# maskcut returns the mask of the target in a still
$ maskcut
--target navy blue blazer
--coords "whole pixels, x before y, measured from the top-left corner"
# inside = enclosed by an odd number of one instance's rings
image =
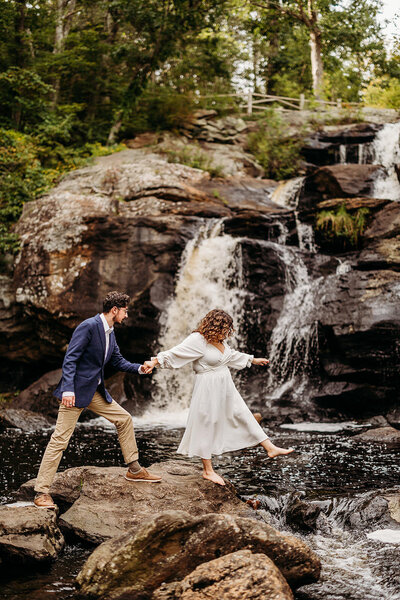
[[[108,362],[118,370],[137,373],[141,364],[132,363],[123,358],[115,338],[114,330],[110,335],[108,353],[104,358],[106,341],[104,326],[99,314],[80,323],[74,331],[63,362],[62,371],[62,377],[53,395],[61,400],[63,391],[75,392],[75,407],[85,407],[89,405],[98,387],[101,394],[107,402],[112,403],[112,398],[105,388],[104,381],[104,367]]]

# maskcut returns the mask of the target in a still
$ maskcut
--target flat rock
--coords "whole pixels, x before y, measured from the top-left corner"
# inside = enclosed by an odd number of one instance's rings
[[[162,586],[153,593],[152,600],[208,600],[213,597],[222,600],[243,600],[246,596],[246,600],[293,600],[293,595],[286,581],[272,561],[263,554],[254,554],[249,550],[242,550],[218,558],[200,565],[180,582]]]
[[[0,557],[6,564],[10,561],[15,562],[43,563],[54,560],[61,551],[64,545],[64,539],[57,525],[57,512],[49,509],[38,509],[34,506],[10,505],[0,506]]]
[[[292,536],[284,535],[263,522],[228,514],[211,514],[195,517],[183,511],[175,510],[165,512],[149,520],[139,528],[132,528],[119,537],[108,541],[99,546],[88,559],[76,579],[81,594],[90,597],[113,598],[132,597],[149,598],[152,592],[164,582],[179,581],[199,565],[239,550],[251,549],[252,552],[265,554],[273,561],[292,588],[317,581],[320,573],[320,560],[304,542]],[[128,589],[130,595],[124,595]]]
[[[400,444],[400,431],[390,426],[386,426],[388,427],[383,427],[371,429],[360,434],[356,435],[351,439],[353,439],[370,442],[389,443],[393,443]]]
[[[226,487],[217,486],[203,479],[200,468],[186,462],[173,460],[151,465],[151,472],[162,474],[163,480],[161,484],[135,483],[126,481],[124,477],[126,469],[115,467],[80,467],[67,470],[57,474],[51,492],[55,500],[73,504],[60,518],[60,527],[81,539],[96,544],[120,534],[161,512],[174,509],[186,511],[194,516],[213,512],[248,515],[253,513],[236,495],[235,489],[229,483]],[[35,479],[20,488],[19,497],[30,497]]]
[[[29,432],[46,429],[52,426],[52,424],[47,418],[40,414],[28,410],[12,408],[7,408],[0,410],[0,429],[9,427],[22,429],[24,431]]]

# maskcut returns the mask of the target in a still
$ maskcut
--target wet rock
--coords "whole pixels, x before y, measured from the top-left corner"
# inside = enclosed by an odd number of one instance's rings
[[[391,493],[385,494],[384,498],[388,501],[388,508],[390,516],[393,520],[400,524],[400,493],[398,492],[396,493]]]
[[[332,198],[361,197],[359,196],[368,195],[372,192],[375,180],[380,175],[385,173],[384,168],[378,165],[337,164],[335,165],[322,167],[306,179],[300,203],[301,208],[310,208],[318,202]]]
[[[358,123],[349,125],[325,127],[320,131],[315,132],[306,139],[301,151],[306,160],[317,165],[328,165],[340,162],[340,146],[345,146],[346,158],[346,163],[358,163],[362,155],[361,153],[365,152],[365,146],[360,148],[360,144],[369,144],[374,140],[376,133],[380,128],[379,125],[371,123]]]
[[[86,472],[94,467],[81,466],[83,467],[70,468],[56,474],[51,489],[51,494],[56,503],[62,505],[71,505],[79,498]],[[35,495],[34,488],[37,479],[31,479],[20,486],[15,495],[18,500],[27,501],[32,501]]]
[[[390,426],[386,427],[382,427],[374,429],[371,429],[360,434],[353,436],[353,439],[369,442],[386,443],[393,443],[400,444],[400,431]]]
[[[57,417],[59,406],[59,401],[52,395],[61,378],[62,370],[56,369],[45,374],[18,395],[12,404],[12,408],[22,409],[36,412],[41,414],[54,421]]]
[[[307,532],[314,531],[317,529],[317,520],[321,513],[322,507],[316,503],[305,502],[298,498],[294,498],[293,502],[290,503],[285,514],[286,523],[296,530]]]
[[[254,554],[249,550],[241,550],[200,565],[180,582],[162,586],[152,594],[152,600],[208,600],[212,598],[219,598],[223,600],[242,600],[245,596],[249,599],[254,600],[293,600],[293,595],[287,583],[273,562],[263,554]]]
[[[396,407],[391,410],[386,416],[387,422],[393,427],[400,429],[400,408]]]
[[[124,591],[129,588],[129,594],[147,598],[161,583],[179,580],[193,571],[198,565],[241,549],[250,549],[255,553],[264,553],[275,563],[290,586],[294,588],[317,580],[320,572],[320,561],[305,543],[291,536],[284,535],[264,523],[236,516],[223,514],[210,514],[198,517],[194,517],[185,512],[175,510],[160,514],[142,525],[139,529],[133,528],[121,536],[104,543],[93,552],[78,575],[77,582],[81,593],[90,597],[123,597]]]
[[[33,506],[6,505],[0,507],[0,557],[4,562],[4,567],[9,563],[44,563],[55,559],[64,546],[64,539],[57,525],[57,514],[54,510],[38,509]]]
[[[21,429],[26,432],[31,432],[46,429],[52,426],[52,423],[42,415],[24,409],[7,408],[0,410],[0,430],[8,427]]]
[[[80,467],[67,470],[57,474],[51,492],[55,500],[74,503],[60,518],[60,526],[63,530],[83,540],[96,544],[125,532],[128,528],[136,527],[147,519],[165,510],[174,509],[184,510],[195,516],[211,512],[249,515],[253,512],[241,501],[237,498],[234,488],[229,484],[224,487],[214,485],[202,478],[200,469],[191,463],[173,460],[151,465],[151,470],[164,478],[161,484],[132,483],[125,480],[124,476],[126,469],[115,467]],[[26,498],[31,492],[35,479],[20,488],[19,495]]]

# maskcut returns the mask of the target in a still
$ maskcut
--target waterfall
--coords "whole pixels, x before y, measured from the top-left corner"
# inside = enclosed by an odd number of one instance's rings
[[[383,165],[387,171],[387,176],[382,176],[377,179],[374,187],[373,196],[377,198],[382,198],[391,200],[400,201],[400,185],[396,170],[396,165],[400,165],[400,122],[385,124],[383,128],[378,133],[373,143],[373,164]]]
[[[297,177],[280,183],[274,191],[271,198],[272,201],[277,204],[294,210],[294,213],[299,243],[299,248],[302,250],[307,250],[313,253],[317,252],[314,240],[314,233],[311,225],[301,222],[299,215],[298,206],[306,177]]]
[[[238,239],[222,233],[222,221],[209,220],[198,231],[196,237],[189,241],[183,254],[177,276],[174,296],[167,307],[162,317],[161,332],[156,350],[166,350],[180,342],[195,329],[200,319],[212,308],[223,308],[233,317],[236,331],[231,341],[234,345],[238,335],[242,318],[242,310],[245,294],[242,283],[242,268],[241,247]],[[153,381],[154,385],[153,400],[150,408],[139,420],[144,423],[154,422],[184,425],[191,396],[193,381],[192,367],[190,365],[178,370],[156,370]]]
[[[346,164],[347,158],[347,149],[346,145],[342,144],[340,144],[339,149],[339,160],[340,164]]]
[[[271,336],[269,349],[270,367],[268,389],[273,391],[269,394],[270,399],[276,398],[292,386],[297,375],[304,375],[311,369],[318,347],[316,312],[318,295],[322,279],[311,280],[306,267],[299,253],[294,248],[279,246],[275,247],[285,265],[286,269],[286,282],[287,290],[280,315]]]

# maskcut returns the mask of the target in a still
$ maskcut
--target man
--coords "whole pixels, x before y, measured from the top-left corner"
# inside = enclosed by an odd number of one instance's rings
[[[64,451],[75,428],[79,416],[85,407],[110,421],[116,426],[123,456],[128,468],[125,478],[131,482],[158,482],[162,480],[139,465],[138,452],[131,415],[112,399],[104,385],[104,366],[108,362],[118,370],[136,373],[152,372],[149,368],[124,360],[115,339],[114,324],[123,322],[127,318],[128,312],[129,296],[115,291],[108,293],[103,303],[103,313],[85,320],[74,331],[63,362],[61,380],[53,394],[61,400],[56,426],[43,456],[35,486],[36,495],[34,501],[35,505],[40,508],[54,508],[55,504],[49,493],[50,488]]]

